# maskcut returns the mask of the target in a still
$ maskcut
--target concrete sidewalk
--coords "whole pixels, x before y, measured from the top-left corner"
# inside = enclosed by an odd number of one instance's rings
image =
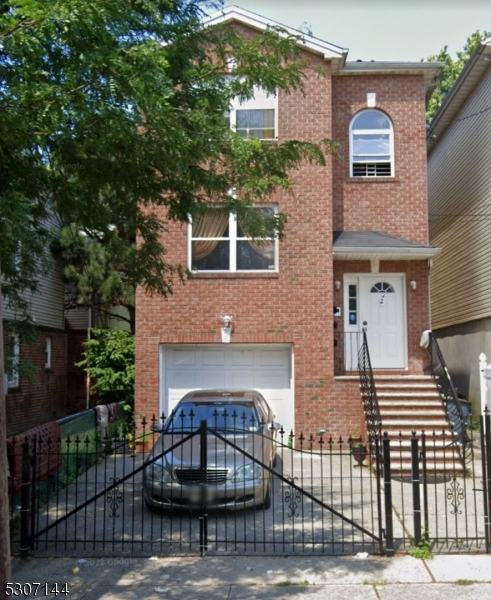
[[[64,597],[73,600],[160,600],[164,598],[175,600],[273,600],[277,599],[388,600],[403,596],[404,600],[414,600],[442,598],[449,600],[491,600],[491,555],[439,555],[430,560],[422,561],[405,554],[391,558],[375,556],[360,557],[260,557],[228,556],[145,558],[98,558],[14,559],[12,565],[12,580],[21,583],[57,583],[60,587],[67,582],[69,595]],[[37,597],[46,597],[39,592]]]

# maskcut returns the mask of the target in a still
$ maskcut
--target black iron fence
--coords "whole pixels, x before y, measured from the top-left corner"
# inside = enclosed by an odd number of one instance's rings
[[[433,552],[490,552],[491,478],[490,418],[488,413],[481,418],[481,431],[468,442],[474,446],[472,461],[463,468],[460,461],[431,460],[441,451],[435,435],[415,432],[411,441],[411,466],[405,471],[399,458],[405,450],[398,439],[374,438],[376,451],[358,466],[348,441],[326,437],[296,437],[291,444],[283,430],[275,432],[265,425],[225,429],[206,421],[164,437],[144,427],[135,438],[105,437],[92,446],[80,438],[67,441],[63,449],[72,460],[61,462],[57,456],[62,450],[58,440],[40,449],[34,439],[15,448],[15,459],[22,462],[22,477],[19,487],[11,491],[11,543],[15,553],[51,556],[189,554],[325,554],[338,555],[365,552],[390,555],[396,552],[406,552],[424,544]],[[40,460],[54,457],[61,466],[41,479],[36,471]],[[64,473],[67,464],[78,465],[78,472]],[[152,446],[137,453],[136,441]]]

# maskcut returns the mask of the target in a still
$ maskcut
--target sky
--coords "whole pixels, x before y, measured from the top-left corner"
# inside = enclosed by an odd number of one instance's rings
[[[390,61],[419,61],[437,53],[446,45],[453,58],[464,46],[468,37],[476,30],[491,32],[491,0],[281,0],[228,0],[225,5],[235,5],[298,30],[305,22],[314,36],[338,46],[349,49],[347,61],[363,60]]]

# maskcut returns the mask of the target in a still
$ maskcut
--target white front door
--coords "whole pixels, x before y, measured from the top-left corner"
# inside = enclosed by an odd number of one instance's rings
[[[351,363],[350,369],[354,369],[355,355],[361,341],[361,332],[365,329],[367,333],[368,344],[372,368],[377,369],[399,369],[406,368],[406,326],[404,294],[405,294],[404,275],[383,274],[351,276],[345,278],[345,329],[348,341],[349,349],[346,353],[346,366]]]

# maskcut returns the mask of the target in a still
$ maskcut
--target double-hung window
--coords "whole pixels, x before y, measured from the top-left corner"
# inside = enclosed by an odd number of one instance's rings
[[[232,272],[277,271],[277,253],[278,241],[273,238],[266,238],[254,239],[248,234],[234,213],[219,207],[214,207],[209,209],[201,216],[194,219],[190,227],[189,268],[194,271],[205,272]],[[276,206],[255,207],[255,210],[271,214],[277,214]]]
[[[262,140],[271,140],[277,138],[277,96],[268,94],[260,88],[255,87],[254,94],[254,98],[240,102],[237,98],[232,101],[230,111],[228,115],[231,128],[239,135],[244,138],[255,137]]]
[[[354,117],[350,125],[350,177],[389,177],[394,176],[394,149],[393,128],[390,120],[385,114],[378,110],[364,110]]]
[[[15,388],[19,387],[19,364],[20,356],[19,335],[8,335],[8,346],[6,368],[7,374],[8,388]]]

